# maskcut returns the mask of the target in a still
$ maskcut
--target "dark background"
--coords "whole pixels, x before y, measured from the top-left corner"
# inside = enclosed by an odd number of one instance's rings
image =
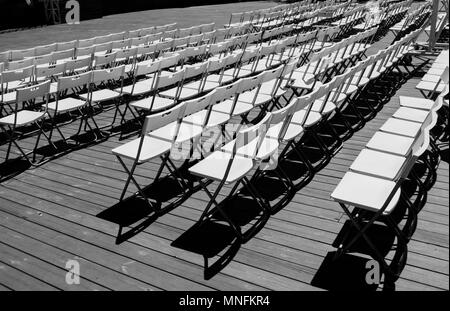
[[[78,0],[81,8],[80,13],[81,20],[97,18],[107,15],[136,11],[166,8],[217,4],[235,2],[243,2],[247,0],[153,0]],[[25,0],[0,0],[0,30],[10,29],[14,28],[31,27],[46,24],[43,4],[37,0],[32,0],[32,6],[28,5]],[[61,15],[64,21],[65,12],[66,12],[65,6],[66,0],[59,0],[60,3]]]

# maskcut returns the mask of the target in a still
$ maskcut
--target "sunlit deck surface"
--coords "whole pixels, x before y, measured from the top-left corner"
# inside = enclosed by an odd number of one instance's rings
[[[127,141],[114,136],[105,141],[70,153],[55,159],[36,169],[31,168],[0,184],[0,290],[286,290],[365,289],[365,261],[349,261],[346,266],[331,268],[327,255],[336,250],[332,245],[347,219],[339,205],[330,199],[330,195],[354,159],[379,127],[399,106],[399,95],[422,97],[415,87],[424,71],[425,66],[403,85],[377,115],[345,142],[343,147],[322,170],[318,172],[310,182],[296,193],[285,207],[270,218],[261,231],[244,245],[237,245],[230,262],[211,278],[205,280],[204,253],[212,264],[229,246],[230,232],[222,226],[212,225],[200,232],[192,229],[209,200],[203,191],[197,191],[179,206],[157,219],[146,218],[149,211],[137,202],[116,208],[126,175],[112,153],[111,149]],[[448,144],[442,148],[442,157],[434,186],[428,193],[427,202],[420,214],[417,228],[408,246],[407,264],[396,284],[396,290],[449,290],[449,175]],[[19,48],[109,33],[151,25],[158,25],[177,21],[181,27],[215,21],[217,25],[228,22],[229,13],[272,6],[271,2],[249,2],[193,8],[160,10],[125,14],[85,22],[72,28],[66,25],[48,27],[0,35],[0,50]],[[66,285],[66,262],[70,259],[77,259],[81,266],[81,285]],[[138,168],[137,177],[145,184],[150,184],[160,162],[156,161]],[[117,242],[118,223],[132,224],[124,229],[124,233],[134,227],[137,231]],[[372,52],[385,47],[393,40],[389,34],[371,48]],[[251,216],[251,210],[246,203],[240,202],[241,217]],[[158,193],[169,194],[173,186],[162,186]],[[73,131],[78,123],[74,123],[63,130]],[[104,113],[98,117],[107,121],[110,114]],[[0,150],[2,160],[6,146],[1,145]],[[271,185],[270,192],[276,194],[277,188]]]

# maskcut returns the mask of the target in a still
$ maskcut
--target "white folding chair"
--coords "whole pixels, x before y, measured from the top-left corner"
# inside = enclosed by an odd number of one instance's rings
[[[260,218],[260,222],[265,222],[269,216],[267,203],[253,186],[246,176],[259,162],[256,158],[270,123],[271,114],[267,114],[267,116],[257,124],[247,129],[240,131],[237,135],[231,152],[221,150],[214,152],[196,164],[189,168],[189,172],[195,176],[202,178],[199,182],[201,186],[208,196],[210,200],[197,223],[202,224],[206,219],[212,220],[217,210],[223,218],[231,227],[234,231],[238,239],[245,241],[249,239],[256,231],[259,226],[254,226],[242,233],[241,226],[233,220],[216,200],[217,197],[223,188],[225,184],[234,184],[231,191],[227,197],[230,198],[236,193],[241,182],[261,209]],[[220,183],[212,194],[208,189],[207,185],[211,181]],[[240,155],[247,150],[248,157]]]
[[[31,165],[37,165],[39,162],[43,164],[43,159],[40,161],[36,161],[36,152],[38,148],[41,135],[44,135],[51,147],[56,148],[51,140],[46,134],[42,127],[42,121],[47,115],[47,108],[50,86],[50,81],[45,81],[45,82],[22,88],[17,89],[16,94],[17,92],[14,108],[11,114],[0,118],[0,125],[3,129],[8,141],[8,148],[6,153],[5,162],[8,161],[11,151],[12,144],[14,144],[20,153]],[[18,141],[24,134],[25,127],[35,125],[37,128],[37,136],[36,141],[32,150],[27,152],[20,146]],[[44,110],[41,110],[40,99],[44,104]],[[32,159],[28,156],[32,154]],[[33,110],[33,108],[37,108],[37,110]]]

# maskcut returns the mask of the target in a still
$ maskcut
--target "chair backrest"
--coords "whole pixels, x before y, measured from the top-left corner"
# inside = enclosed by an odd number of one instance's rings
[[[264,72],[260,74],[255,76],[240,79],[239,81],[239,85],[238,90],[237,89],[238,94],[254,89],[256,87],[261,84],[262,74],[263,76]]]
[[[17,89],[16,91],[17,97],[16,96],[17,103],[21,103],[26,101],[30,101],[41,97],[48,97],[49,94],[51,81],[47,79],[47,81],[41,83],[26,87]]]
[[[284,107],[275,111],[271,111],[272,115],[270,126],[278,125],[278,124],[282,123],[281,127],[280,127],[278,132],[274,133],[276,136],[272,138],[275,138],[279,140],[283,138],[286,132],[291,121],[292,117],[295,112],[296,102],[293,101]]]
[[[94,50],[94,53],[108,53],[112,50],[113,46],[113,43],[111,42],[107,42],[105,43],[97,44],[93,46]]]
[[[59,50],[51,53],[51,61],[53,62],[57,62],[58,60],[71,59],[74,57],[75,53],[75,49],[69,49],[67,50]]]
[[[184,101],[183,102],[175,106],[162,112],[146,116],[142,130],[142,137],[153,131],[162,127],[175,121],[181,122],[184,115],[185,105]],[[173,142],[176,138],[177,133],[173,133],[174,135],[172,140]]]
[[[187,79],[204,74],[206,72],[208,64],[208,62],[204,62],[202,63],[185,66],[184,68],[186,72],[185,71],[184,79]]]
[[[125,61],[130,61],[128,60],[133,59],[137,56],[138,52],[138,48],[136,47],[134,47],[128,48],[125,48],[113,51],[116,53],[116,60],[125,59]]]
[[[132,37],[130,42],[130,46],[135,46],[135,47],[147,44],[148,42],[148,36],[143,36],[145,37]]]
[[[49,54],[57,50],[57,44],[55,43],[51,43],[53,44],[44,45],[35,47],[35,54],[36,56]]]
[[[24,68],[35,65],[34,64],[34,60],[33,58],[29,58],[27,59],[15,61],[12,61],[7,64],[8,66],[7,65],[9,71],[14,70],[19,70],[23,68]]]
[[[131,39],[121,39],[123,40],[119,40],[113,41],[111,43],[113,51],[115,49],[121,49],[128,48],[130,47]]]
[[[58,80],[57,88],[58,92],[64,91],[70,89],[83,88],[88,86],[92,79],[93,71],[90,71],[76,75],[61,77]]]
[[[35,55],[35,48],[28,48],[30,49],[16,50],[11,50],[10,53],[10,57],[11,61],[22,60],[25,58],[30,57],[34,57]]]
[[[168,74],[161,75],[158,75],[156,85],[157,88],[160,89],[164,88],[168,86],[174,85],[181,82],[183,79],[185,74],[185,70],[183,69],[176,72]]]
[[[179,54],[174,54],[174,55],[164,58],[161,59],[160,70],[167,69],[172,67],[176,67],[179,62],[180,57]]]
[[[118,52],[114,52],[110,53],[102,55],[95,55],[94,58],[94,67],[96,68],[104,66],[113,65],[116,59],[117,53]]]
[[[279,66],[273,69],[267,70],[262,73],[261,83],[268,82],[268,81],[277,80],[281,75],[285,67],[283,66]]]
[[[295,108],[293,108],[296,112],[302,110],[306,108],[307,112],[304,114],[303,119],[299,122],[298,123],[302,126],[304,125],[309,115],[310,110],[311,112],[312,105],[317,98],[316,93],[316,91],[313,91],[313,92],[304,96],[298,97],[295,101]]]
[[[60,42],[56,43],[57,46],[56,51],[63,51],[67,50],[74,49],[77,47],[78,42],[77,40],[73,40],[73,41],[64,42]]]
[[[217,59],[212,59],[212,58],[208,60],[208,66],[207,70],[209,74],[210,73],[218,71],[225,67],[226,63],[226,59],[225,58]]]
[[[117,81],[123,79],[125,75],[125,65],[121,65],[121,66],[109,68],[107,69],[101,69],[93,70],[93,72],[92,83],[96,84],[101,82],[112,81]]]
[[[66,62],[66,69],[68,72],[72,72],[77,70],[80,69],[86,69],[86,70],[90,69],[91,65],[91,59],[89,58],[82,58],[80,59],[75,59],[67,61]]]
[[[184,116],[187,116],[203,110],[208,108],[212,103],[212,100],[214,96],[215,92],[214,90],[210,92],[209,92],[205,95],[201,97],[190,100],[185,101],[185,109]],[[201,125],[205,126],[207,121],[208,120],[202,120],[200,121],[205,122]]]
[[[33,58],[34,62],[35,66],[36,65],[50,64],[52,61],[52,54],[45,54],[47,55],[42,55],[36,56]]]
[[[90,39],[86,39],[78,40],[78,44],[77,48],[81,48],[90,47],[94,45],[96,40],[96,38],[88,38]]]
[[[66,71],[66,63],[63,63],[59,64],[55,64],[43,66],[36,66],[35,73],[36,78],[43,77],[49,78],[53,77],[57,77],[57,76],[65,73]]]
[[[25,80],[28,78],[32,79],[31,78],[33,75],[35,66],[29,66],[27,67],[15,70],[11,70],[3,71],[1,75],[0,76],[1,85],[0,85],[3,89],[3,87],[7,88],[7,84],[10,82],[17,81]]]
[[[232,153],[234,158],[236,154],[237,150],[248,145],[256,139],[256,146],[253,150],[253,154],[249,154],[250,158],[254,158],[258,152],[269,128],[269,126],[271,121],[272,115],[271,113],[267,113],[263,118],[263,119],[256,124],[250,127],[240,131],[237,133],[235,142]]]
[[[85,56],[92,56],[92,55],[94,52],[94,46],[86,46],[88,47],[83,47],[77,48],[76,53],[76,57]]]
[[[148,58],[148,56],[153,56],[153,59],[156,55],[157,44],[148,44],[150,45],[146,45],[138,46],[137,51],[137,55],[139,58],[144,60]]]
[[[137,63],[135,74],[136,77],[139,76],[150,74],[157,72],[160,70],[161,61],[159,60],[155,61],[148,61]]]
[[[240,80],[239,80],[232,83],[224,86],[218,87],[215,90],[215,94],[214,99],[215,103],[218,103],[230,98],[236,95]]]

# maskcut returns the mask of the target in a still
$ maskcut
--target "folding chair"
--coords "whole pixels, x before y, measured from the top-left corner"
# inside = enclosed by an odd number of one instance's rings
[[[49,65],[43,66],[36,66],[35,71],[35,81],[38,83],[48,80],[52,81],[50,88],[50,94],[52,94],[56,92],[57,86],[57,82],[58,78],[66,74],[66,66],[65,62],[60,64]]]
[[[176,106],[163,112],[157,113],[152,115],[146,116],[140,137],[122,145],[112,150],[112,152],[117,158],[119,162],[123,167],[127,177],[123,190],[118,202],[123,202],[129,186],[132,181],[138,191],[132,196],[140,195],[154,212],[158,214],[162,211],[160,204],[162,202],[151,201],[145,193],[145,189],[140,186],[134,176],[135,171],[138,166],[158,158],[161,160],[161,164],[153,182],[157,182],[166,167],[171,174],[175,174],[176,169],[173,163],[170,159],[170,153],[176,142],[179,133],[179,129],[184,115],[185,104],[181,103]],[[168,128],[168,132],[165,138],[160,138],[153,135],[153,131],[163,128]],[[131,169],[125,164],[124,159],[132,161]]]
[[[120,107],[122,103],[123,87],[123,82],[125,75],[125,65],[120,66],[107,69],[101,69],[93,70],[92,80],[87,93],[79,94],[79,97],[84,100],[89,101],[91,108],[98,107],[103,111],[105,111],[104,104],[111,101],[114,105],[112,109],[116,109],[111,123],[101,127],[99,129],[113,126],[117,117],[119,114],[124,117]],[[102,137],[104,135],[100,133]]]
[[[17,94],[15,91],[16,89],[28,86],[34,82],[34,72],[35,66],[31,66],[16,70],[11,70],[3,71],[0,76],[0,116],[4,115],[5,106],[7,106],[12,110],[11,104],[15,103],[17,99]]]
[[[75,49],[67,49],[69,50],[64,50],[56,51],[51,53],[51,63],[53,64],[57,64],[64,63],[68,61],[73,59],[75,55]]]
[[[54,92],[55,100],[48,103],[48,107],[47,110],[50,117],[51,129],[49,136],[51,140],[53,132],[56,129],[65,143],[67,143],[67,139],[61,131],[57,122],[57,117],[60,115],[67,115],[71,116],[71,123],[78,118],[80,119],[80,123],[77,132],[70,137],[77,137],[81,132],[83,125],[89,127],[90,131],[94,133],[96,141],[98,138],[94,130],[100,131],[92,113],[92,109],[89,106],[90,103],[88,99],[84,100],[77,98],[78,94],[88,91],[94,72],[90,71],[77,75],[63,77],[59,77],[57,82],[56,91]],[[94,128],[89,123],[89,118],[93,122]],[[78,116],[73,116],[72,112],[78,112]]]
[[[198,79],[199,77],[201,81],[206,72],[208,66],[208,62],[204,62],[198,64],[185,66],[184,68],[185,72],[182,83],[179,87],[160,92],[159,96],[168,98],[172,99],[183,100],[189,99],[196,96],[200,93],[201,89],[194,89],[187,87],[185,87],[185,83],[193,79]]]
[[[262,221],[267,220],[269,215],[267,203],[253,186],[246,176],[259,162],[256,158],[270,123],[271,114],[267,114],[267,116],[257,124],[238,133],[231,152],[223,151],[216,151],[211,154],[196,164],[189,168],[190,173],[203,179],[199,181],[200,185],[206,193],[210,200],[200,218],[198,222],[199,225],[207,219],[212,219],[217,210],[223,218],[235,232],[237,238],[243,241],[247,240],[254,234],[257,227],[253,227],[242,233],[241,227],[231,219],[216,199],[225,184],[234,184],[227,198],[231,198],[236,192],[240,184],[244,185],[261,209],[260,220]],[[208,190],[207,183],[213,181],[220,182],[213,194]],[[249,158],[238,154],[248,149]],[[210,208],[214,205],[214,209]]]
[[[185,69],[183,69],[174,73],[166,74],[159,74],[156,79],[155,86],[155,91],[152,96],[136,101],[132,101],[129,105],[138,111],[140,115],[155,113],[160,111],[165,110],[173,106],[177,103],[183,81],[183,78],[185,74]],[[176,88],[175,97],[171,99],[159,96],[159,92],[169,87],[175,87]]]
[[[68,74],[78,74],[91,70],[91,64],[92,66],[91,58],[83,58],[79,59],[75,59],[71,60],[65,62],[66,66],[66,70]]]
[[[47,106],[50,87],[50,81],[45,81],[45,82],[22,88],[17,89],[16,94],[17,92],[14,109],[10,115],[0,118],[0,125],[3,129],[7,138],[8,144],[8,148],[6,153],[5,162],[8,161],[10,155],[12,144],[14,144],[23,157],[32,165],[37,165],[39,161],[36,161],[36,153],[41,136],[42,134],[46,138],[50,146],[56,149],[53,143],[45,133],[41,125],[43,120],[47,115]],[[37,128],[37,136],[36,141],[32,150],[27,152],[19,145],[18,140],[25,134],[20,130],[30,125],[35,125]],[[44,106],[44,111],[39,109],[39,111],[31,110],[35,107],[42,107],[36,101],[43,98]],[[34,155],[30,160],[30,154]]]
[[[250,122],[247,118],[248,114],[254,107],[254,101],[255,101],[259,86],[261,83],[261,76],[253,76],[255,77],[242,78],[236,82],[237,86],[235,95],[234,95],[233,99],[229,99],[215,105],[212,109],[215,111],[229,114],[230,118],[234,116],[241,116],[241,124],[249,124]],[[216,88],[217,94],[221,92]]]
[[[111,52],[113,53],[98,54],[94,54],[93,62],[92,65],[92,69],[103,69],[110,68],[115,66],[116,56],[117,56],[117,52]]]

